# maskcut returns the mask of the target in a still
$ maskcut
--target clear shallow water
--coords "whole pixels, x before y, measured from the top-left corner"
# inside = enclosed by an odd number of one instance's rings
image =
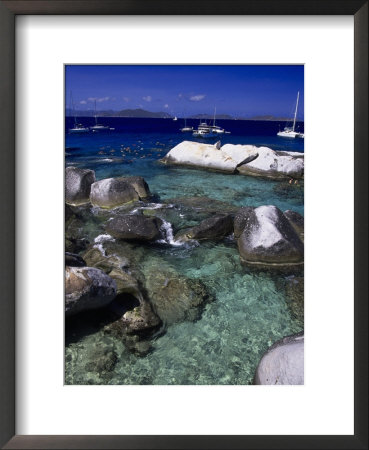
[[[274,342],[284,336],[301,331],[303,324],[291,308],[288,296],[288,287],[299,274],[279,274],[249,270],[240,264],[238,251],[232,238],[220,243],[203,243],[199,246],[179,247],[164,245],[141,246],[137,252],[140,269],[145,273],[158,267],[161,261],[185,277],[201,280],[215,300],[205,306],[200,319],[194,322],[183,322],[167,326],[165,332],[152,341],[151,350],[146,356],[138,356],[129,352],[121,340],[105,334],[94,319],[67,328],[70,335],[66,349],[66,384],[251,384],[257,364],[264,351]],[[173,146],[185,139],[193,140],[190,135],[184,135],[169,127],[152,133],[152,120],[140,119],[133,133],[124,123],[134,119],[113,119],[121,124],[121,128],[114,123],[117,132],[88,135],[66,135],[66,164],[95,170],[98,179],[115,176],[140,175],[147,180],[156,202],[165,203],[179,197],[205,197],[237,206],[273,204],[283,210],[292,209],[303,214],[303,186],[289,186],[287,182],[208,172],[192,169],[164,166],[157,162]],[[228,135],[224,142],[264,145],[281,150],[302,150],[300,141],[275,138],[270,123],[265,123],[264,135],[252,136],[253,129]],[[202,219],[201,214],[193,216],[184,208],[159,208],[154,214],[172,223],[175,233],[180,228],[193,225]],[[81,233],[91,241],[103,232],[104,228],[97,212],[95,221],[88,215]]]

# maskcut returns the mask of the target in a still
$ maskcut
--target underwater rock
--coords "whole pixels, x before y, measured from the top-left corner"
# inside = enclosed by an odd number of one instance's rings
[[[160,228],[163,223],[161,219],[154,217],[146,217],[142,215],[121,215],[114,218],[107,223],[106,229],[109,234],[118,239],[128,240],[149,241],[157,240],[161,235]]]
[[[182,276],[168,265],[159,262],[156,267],[153,266],[145,272],[145,286],[148,298],[152,304],[155,311],[166,325],[187,320],[194,321],[200,318],[201,314],[201,306],[208,302],[212,301],[212,298],[205,286],[200,280],[187,278]]]
[[[304,278],[299,276],[293,276],[293,275],[286,278],[285,283],[286,303],[290,311],[292,316],[299,324],[302,328],[304,325]]]
[[[162,323],[159,317],[153,311],[150,304],[146,301],[142,301],[142,303],[135,307],[124,312],[124,313],[119,319],[108,325],[104,329],[105,334],[111,334],[118,338],[123,338],[127,335],[138,335],[142,337],[149,337],[161,327]]]
[[[114,178],[104,179],[93,183],[91,187],[90,200],[93,205],[103,208],[113,208],[130,202],[139,200],[139,196],[134,187],[123,177],[121,178]]]
[[[255,157],[256,151],[254,146],[241,146],[244,148],[240,148],[237,146],[231,146],[228,153],[226,146],[224,146],[219,149],[213,145],[189,141],[183,141],[168,152],[161,162],[165,163],[191,166],[225,172],[234,173],[238,165],[239,165]]]
[[[283,213],[302,240],[304,239],[304,217],[298,213],[292,210],[287,210]]]
[[[65,199],[66,203],[73,205],[78,205],[89,202],[91,186],[95,181],[95,172],[91,170],[86,169],[82,169],[74,167],[67,167],[65,171]],[[66,212],[66,221],[67,219],[67,210]]]
[[[151,194],[148,185],[142,177],[136,176],[124,177],[103,179],[94,183],[91,187],[90,201],[94,205],[103,208],[112,208],[123,205],[130,202],[135,201],[149,197]]]
[[[78,267],[82,267],[87,265],[83,258],[76,254],[71,253],[69,252],[65,252],[65,265],[68,266]]]
[[[232,216],[228,214],[218,214],[202,221],[199,225],[193,227],[186,230],[181,231],[176,235],[175,240],[191,239],[198,240],[212,239],[213,240],[221,239],[233,232],[233,223]]]
[[[223,201],[204,196],[193,196],[191,197],[179,197],[166,200],[164,201],[169,204],[173,204],[177,206],[191,210],[196,210],[197,212],[201,212],[209,214],[227,213],[231,214],[237,212],[240,207]]]
[[[304,385],[304,332],[300,333],[286,337],[278,341],[270,347],[260,360],[255,375],[254,384],[259,385]]]
[[[242,175],[261,176],[274,179],[283,179],[294,178],[298,179],[303,178],[304,172],[304,157],[301,153],[293,154],[293,152],[278,152],[266,147],[256,147],[258,154],[257,158],[254,159],[237,167],[237,171]],[[239,147],[243,147],[248,148],[248,145]]]
[[[302,264],[304,255],[304,247],[301,240],[284,215],[277,207],[271,205],[269,206],[261,206],[257,208],[241,208],[235,219],[235,234],[241,259],[244,262],[253,265],[282,266],[290,266]]]
[[[102,344],[98,344],[96,347],[92,347],[91,351],[89,355],[88,361],[85,366],[85,370],[89,372],[97,372],[101,376],[108,373],[112,372],[118,360],[118,357],[114,349],[111,345],[107,347]]]
[[[116,282],[102,271],[98,269],[90,267],[66,267],[65,280],[65,314],[68,316],[84,311],[104,307],[112,301],[116,295]]]

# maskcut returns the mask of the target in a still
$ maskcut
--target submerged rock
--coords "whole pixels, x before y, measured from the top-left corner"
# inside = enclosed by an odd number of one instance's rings
[[[260,176],[276,179],[296,178],[299,179],[303,177],[304,171],[304,155],[300,153],[293,154],[293,152],[278,152],[266,147],[257,147],[258,157],[237,167],[237,171],[241,174],[245,175]],[[246,146],[241,146],[247,148],[250,146]]]
[[[170,150],[167,154],[161,161],[165,163],[199,167],[202,168],[226,172],[234,173],[238,165],[250,160],[256,156],[255,147],[250,146],[241,149],[233,147],[228,149],[224,149],[225,146],[219,149],[213,145],[189,141],[184,141],[179,144]]]
[[[94,183],[91,187],[90,199],[92,204],[104,208],[112,208],[123,205],[130,202],[135,201],[149,197],[151,195],[147,184],[142,177],[135,176],[131,177],[124,177],[103,179]]]
[[[284,214],[290,223],[302,240],[304,239],[304,217],[298,213],[292,210],[285,210]]]
[[[302,332],[295,335],[289,336],[282,339],[271,346],[263,356],[260,361],[255,374],[254,384],[261,385],[304,385],[304,334]]]
[[[304,255],[304,248],[303,243],[282,212],[276,206],[261,206],[257,208],[241,208],[235,219],[235,236],[237,240],[240,255],[243,262],[254,265],[281,266],[288,266],[302,264]]]
[[[143,301],[142,303],[132,308],[126,309],[120,318],[105,327],[103,331],[107,334],[111,334],[118,338],[123,338],[128,335],[137,335],[144,338],[151,336],[161,327],[162,323],[159,317],[155,314],[150,305],[147,301]],[[117,310],[113,311],[117,314]]]
[[[289,309],[294,320],[296,320],[301,327],[304,328],[304,278],[300,276],[289,276],[285,281],[286,303]]]
[[[114,218],[107,223],[106,229],[109,234],[118,239],[128,240],[149,241],[157,240],[161,235],[160,228],[163,223],[161,219],[154,217],[146,217],[142,215],[122,215]]]
[[[86,169],[82,169],[74,167],[67,167],[65,171],[65,199],[66,203],[73,205],[78,205],[88,203],[91,189],[91,185],[95,182],[95,172],[91,170]],[[68,214],[69,212],[66,208],[66,221],[68,218]]]
[[[218,214],[202,221],[199,225],[193,227],[186,230],[180,232],[176,235],[175,240],[185,240],[189,239],[200,240],[210,239],[215,240],[221,239],[233,232],[233,220],[231,215],[227,214]]]
[[[193,321],[199,319],[201,315],[201,307],[213,299],[212,298],[204,285],[200,280],[187,278],[181,275],[172,268],[165,264],[158,262],[158,267],[153,267],[145,272],[145,287],[147,295],[155,310],[164,323],[169,324],[188,320]]]
[[[116,295],[116,282],[102,271],[98,269],[90,267],[66,267],[65,284],[65,315],[69,316],[80,312],[103,307],[107,305],[113,300]]]

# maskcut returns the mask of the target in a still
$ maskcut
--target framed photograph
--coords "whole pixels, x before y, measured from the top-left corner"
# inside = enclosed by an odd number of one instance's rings
[[[4,155],[1,178],[5,209],[1,223],[2,238],[1,367],[1,444],[6,448],[258,448],[367,448],[367,154],[368,4],[363,1],[324,2],[318,5],[307,2],[240,2],[211,5],[126,2],[1,1],[1,146]]]

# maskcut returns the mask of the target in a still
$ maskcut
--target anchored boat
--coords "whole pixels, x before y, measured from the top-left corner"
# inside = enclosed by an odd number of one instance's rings
[[[286,126],[283,131],[279,131],[276,136],[291,138],[304,138],[304,134],[297,131],[295,131],[297,113],[299,100],[299,91],[297,94],[297,98],[294,116],[293,123],[292,127],[290,127]]]

